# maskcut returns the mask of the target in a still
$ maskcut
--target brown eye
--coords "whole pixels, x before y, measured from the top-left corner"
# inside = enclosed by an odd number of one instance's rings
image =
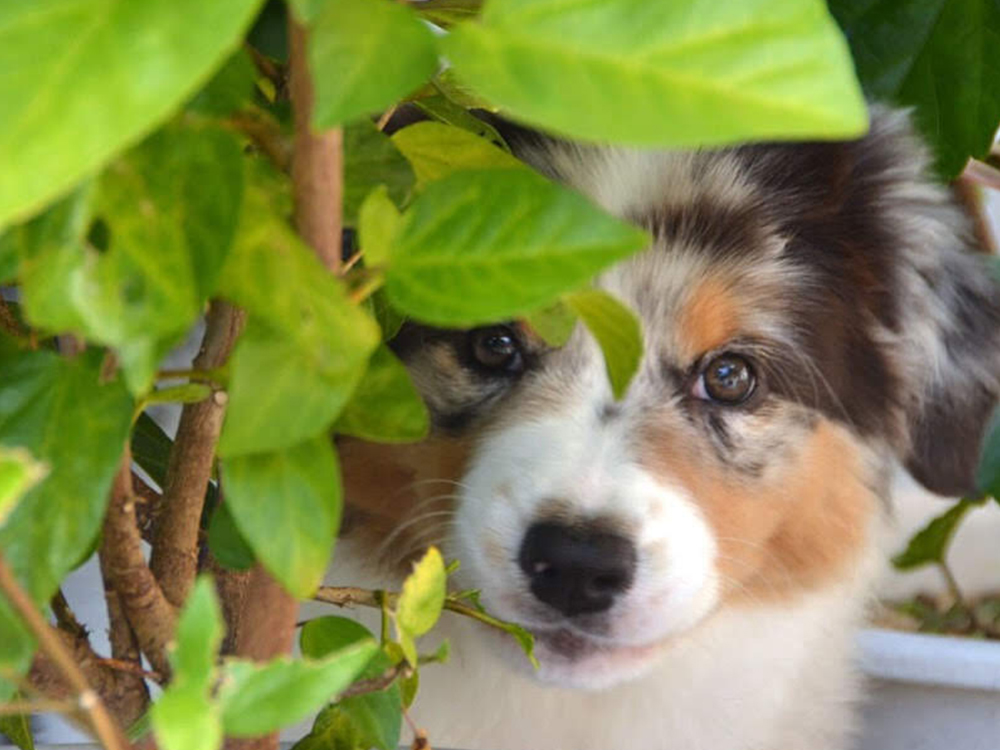
[[[473,330],[470,334],[471,340],[471,352],[475,362],[485,368],[507,372],[515,372],[521,369],[523,362],[520,345],[516,336],[512,330],[503,325]]]
[[[750,364],[743,357],[733,354],[722,354],[709,362],[697,384],[696,393],[699,397],[729,405],[742,403],[753,393],[756,382],[756,378]]]

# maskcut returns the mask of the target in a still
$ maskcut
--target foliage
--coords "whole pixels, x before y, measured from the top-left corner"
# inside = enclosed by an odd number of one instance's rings
[[[601,0],[581,4],[556,0],[289,0],[306,36],[315,129],[343,128],[342,217],[360,240],[360,254],[338,268],[326,268],[290,221],[304,200],[289,175],[294,121],[305,110],[289,98],[285,4],[258,0],[37,1],[0,6],[0,99],[0,280],[8,286],[0,342],[0,556],[38,607],[46,610],[68,572],[111,542],[100,534],[112,483],[128,454],[158,490],[176,494],[196,462],[204,480],[192,499],[201,527],[187,555],[211,550],[219,576],[260,563],[294,597],[313,596],[329,563],[341,516],[340,472],[332,433],[383,442],[419,441],[429,431],[429,415],[388,343],[406,316],[437,326],[466,327],[522,319],[554,346],[589,332],[605,354],[610,387],[621,398],[642,357],[642,331],[635,314],[590,283],[600,271],[647,246],[647,235],[517,161],[496,129],[469,111],[483,109],[582,140],[665,147],[721,145],[749,139],[854,137],[864,131],[866,116],[844,39],[821,0]],[[362,603],[380,609],[384,623],[378,639],[351,620],[327,616],[302,627],[302,658],[285,657],[258,664],[222,650],[225,611],[209,578],[192,579],[170,640],[170,681],[143,721],[166,750],[216,750],[224,736],[260,735],[320,712],[301,748],[391,748],[399,742],[402,712],[413,702],[422,665],[447,659],[447,647],[422,655],[417,647],[445,610],[506,631],[531,655],[532,635],[483,611],[474,592],[448,592],[445,560],[431,549],[397,592],[366,592]],[[954,174],[968,154],[982,154],[1000,112],[987,83],[996,67],[997,10],[984,0],[885,3],[833,1],[870,90],[914,104],[935,139],[944,172]],[[197,323],[208,304],[213,312],[232,304],[247,320],[230,356],[189,372],[164,372],[163,358]],[[36,641],[0,596],[0,700],[7,699],[30,664]],[[225,409],[225,422],[203,445],[163,434],[146,409],[161,402],[186,403],[203,427]],[[388,114],[409,101],[429,119],[386,135]],[[905,4],[906,33],[885,39],[868,18],[893,18]],[[945,43],[952,32],[968,34],[973,43],[958,51]],[[939,75],[948,76],[948,99],[929,97]],[[123,509],[142,510],[134,479]],[[869,50],[894,51],[884,65]],[[141,559],[138,573],[159,584]],[[25,725],[4,720],[9,734]],[[1000,486],[992,473],[982,487]]]

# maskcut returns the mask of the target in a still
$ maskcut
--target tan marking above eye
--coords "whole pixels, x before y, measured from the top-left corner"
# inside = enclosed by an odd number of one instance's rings
[[[789,598],[834,578],[857,558],[868,542],[869,525],[878,505],[865,475],[862,451],[845,430],[826,420],[820,420],[796,451],[788,451],[784,466],[777,466],[760,480],[729,472],[705,460],[706,453],[690,443],[653,427],[646,435],[643,463],[666,482],[683,485],[714,531],[718,546],[717,568],[722,576],[724,598],[751,601]]]
[[[700,282],[689,291],[677,317],[676,334],[684,359],[693,360],[705,352],[720,348],[727,342],[737,337],[741,330],[741,310],[734,294],[732,285],[722,279],[713,277]]]

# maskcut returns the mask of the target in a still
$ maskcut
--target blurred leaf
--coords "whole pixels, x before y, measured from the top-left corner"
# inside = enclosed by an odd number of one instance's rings
[[[419,690],[420,674],[419,670],[412,670],[412,673],[407,677],[403,678],[398,681],[400,688],[400,695],[403,706],[409,708],[413,703]]]
[[[392,141],[412,165],[417,181],[417,188],[421,189],[428,183],[461,169],[504,168],[527,168],[520,161],[488,141],[464,129],[441,123],[428,121],[414,124],[397,131],[392,137]]]
[[[151,708],[150,717],[157,744],[165,750],[215,750],[222,745],[222,726],[219,708],[211,697],[216,675],[216,663],[218,652],[224,633],[222,614],[211,579],[203,576],[198,579],[186,602],[179,618],[170,659],[173,670],[172,680],[163,695]]]
[[[344,127],[344,221],[347,226],[357,225],[359,208],[367,195],[382,183],[387,186],[389,198],[398,206],[404,203],[414,183],[414,174],[408,162],[388,137],[377,129],[374,124],[364,119]]]
[[[361,247],[364,253],[366,267],[384,265],[389,261],[391,247],[400,223],[401,215],[389,196],[386,185],[379,185],[368,194],[360,208],[358,220],[358,232]]]
[[[141,401],[146,405],[169,403],[178,403],[183,404],[200,402],[212,396],[212,389],[208,384],[192,382],[179,385],[155,389],[146,394]]]
[[[413,7],[422,17],[435,24],[444,27],[448,27],[458,22],[473,19],[479,12],[484,0],[424,0]]]
[[[566,304],[578,315],[598,342],[604,355],[607,372],[615,398],[622,399],[642,359],[643,341],[641,324],[634,313],[611,295],[599,289],[589,289],[571,293],[565,297]]]
[[[7,517],[24,494],[44,478],[48,471],[46,466],[34,460],[29,452],[21,448],[8,448],[0,445],[0,527],[2,527]]]
[[[1000,408],[996,408],[986,429],[975,480],[977,492],[984,495],[990,495],[1000,500]]]
[[[946,512],[934,518],[911,538],[905,550],[891,559],[893,564],[898,570],[910,570],[931,563],[943,563],[950,541],[961,520],[971,508],[982,503],[978,501],[963,499],[956,503]]]
[[[446,575],[443,559],[436,547],[430,547],[421,560],[415,563],[412,571],[405,580],[396,607],[396,619],[399,629],[414,637],[422,636],[432,628],[439,618],[444,604],[446,593]]]
[[[858,136],[866,130],[866,112],[846,44],[822,0],[679,0],[668,2],[625,0],[612,3],[567,3],[562,0],[493,0],[485,5],[479,23],[459,24],[440,42],[457,75],[513,116],[542,127],[582,139],[668,146],[703,146],[755,139]]]
[[[230,570],[246,570],[252,567],[257,560],[249,544],[240,533],[226,503],[218,504],[212,515],[208,531],[208,544],[213,556],[218,563]]]
[[[312,125],[318,130],[335,127],[347,121],[384,109],[428,79],[439,67],[433,34],[407,6],[386,0],[338,0],[325,3],[310,15],[309,61],[315,87],[315,103]]]
[[[6,716],[0,716],[0,736],[5,735],[14,745],[22,750],[34,750],[35,746],[30,724],[29,717],[22,715],[8,715]]]
[[[372,441],[385,443],[418,441],[427,435],[430,423],[428,412],[405,367],[383,343],[373,354],[367,371],[352,399],[345,408],[335,427],[336,433],[350,435]]]
[[[84,333],[88,339],[115,347],[132,392],[141,394],[150,387],[160,358],[186,333],[202,311],[205,300],[214,292],[219,272],[234,238],[242,199],[244,159],[238,139],[222,129],[166,128],[112,164],[90,189],[53,216],[67,216],[64,231],[45,233],[36,244],[24,247],[22,269],[26,315],[33,324],[54,331],[71,329]]]
[[[388,341],[395,337],[405,321],[405,316],[398,312],[390,303],[383,288],[379,288],[366,302],[366,306],[370,309],[382,332],[382,341]]]
[[[269,453],[258,453],[230,458],[222,463],[223,480],[226,491],[225,503],[240,533],[266,568],[292,594],[301,598],[311,596],[319,585],[329,562],[340,520],[341,506],[341,488],[340,473],[334,449],[328,437],[323,435],[293,447]]]
[[[370,640],[356,643],[318,660],[280,658],[263,665],[235,660],[226,664],[219,694],[226,734],[239,737],[252,737],[280,729],[303,719],[350,686],[379,650],[376,642]]]
[[[304,246],[281,214],[281,195],[268,183],[277,177],[268,173],[254,180],[248,198],[239,238],[222,275],[221,293],[250,313],[250,321],[235,348],[230,365],[229,404],[219,447],[220,455],[227,457],[288,447],[325,432],[348,400],[380,338],[378,327],[367,313],[349,301],[342,282],[325,269],[311,250]]]
[[[340,701],[333,709],[341,712],[348,717],[353,725],[362,746],[366,748],[374,747],[380,750],[396,750],[399,744],[402,719],[402,701],[399,685],[395,682],[385,689],[352,697]]]
[[[119,464],[131,422],[132,402],[120,380],[101,385],[102,352],[89,351],[70,361],[48,351],[18,353],[4,353],[0,371],[0,444],[10,448],[21,448],[49,467],[49,474],[17,503],[0,530],[0,549],[20,582],[38,606],[47,603],[61,582],[98,535],[111,483]],[[16,673],[26,668],[33,646],[4,600],[0,599],[0,668]],[[10,695],[9,683],[0,692]]]
[[[522,168],[459,171],[429,185],[405,214],[387,274],[386,291],[393,305],[409,316],[434,325],[464,327],[517,317],[554,303],[561,294],[585,284],[596,272],[648,245],[647,234],[605,214],[581,196]]]
[[[852,49],[859,77],[871,97],[915,108],[915,123],[935,147],[939,172],[948,179],[958,176],[970,155],[981,159],[990,151],[1000,118],[1000,89],[992,83],[1000,76],[1000,6],[993,0],[831,0],[830,9],[845,31]]]
[[[5,110],[0,125],[0,226],[29,214],[98,168],[123,147],[135,142],[161,122],[210,75],[213,69],[235,49],[259,7],[261,0],[147,0],[138,3],[109,0],[5,2],[0,10],[0,69],[18,73],[0,78],[0,99]]]
[[[563,301],[558,301],[552,306],[529,313],[525,317],[526,321],[532,330],[548,344],[555,347],[560,347],[566,344],[574,331],[577,321],[577,314]]]
[[[246,49],[240,48],[230,57],[201,90],[187,103],[187,109],[207,116],[226,117],[244,108],[253,103],[256,75],[256,69]]]
[[[366,627],[354,620],[338,616],[326,616],[310,620],[302,627],[300,635],[300,647],[304,656],[313,659],[321,659],[332,653],[362,641],[373,640],[374,636]]]

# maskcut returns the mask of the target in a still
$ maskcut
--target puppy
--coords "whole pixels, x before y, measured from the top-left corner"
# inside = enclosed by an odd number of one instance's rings
[[[889,478],[900,464],[931,490],[948,496],[970,492],[982,435],[1000,390],[1000,293],[983,260],[971,251],[968,223],[947,192],[928,178],[928,156],[903,113],[875,108],[870,133],[856,141],[757,145],[691,152],[650,152],[570,144],[508,126],[503,129],[516,154],[540,171],[584,194],[608,211],[649,230],[651,248],[603,274],[596,283],[637,311],[645,330],[645,357],[624,399],[614,400],[599,348],[581,325],[563,348],[548,347],[520,322],[469,331],[437,330],[407,323],[393,343],[429,406],[435,428],[420,445],[388,448],[349,441],[341,445],[348,502],[357,521],[338,549],[333,582],[395,586],[406,562],[432,542],[462,563],[454,585],[481,590],[484,607],[533,631],[540,668],[535,672],[508,637],[447,614],[441,632],[453,642],[452,664],[424,670],[415,715],[439,746],[478,750],[839,750],[850,745],[860,684],[852,663],[854,634],[882,559],[881,531],[890,517]]]

